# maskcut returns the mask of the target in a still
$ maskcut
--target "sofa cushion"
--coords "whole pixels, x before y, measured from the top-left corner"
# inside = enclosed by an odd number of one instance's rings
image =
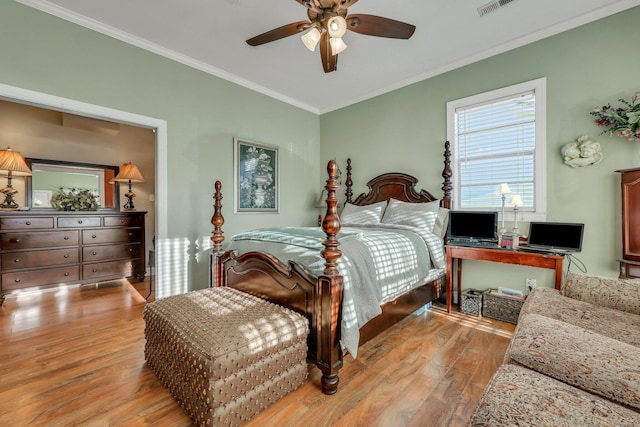
[[[496,372],[487,386],[469,423],[470,426],[607,426],[633,426],[640,425],[640,414],[622,406],[518,365],[502,365]]]
[[[527,314],[537,314],[566,322],[601,334],[640,348],[640,315],[633,314],[592,304],[563,296],[557,290],[548,288],[538,287],[527,298],[520,312],[519,323]]]
[[[590,275],[570,274],[567,278],[564,287],[564,295],[568,297],[597,305],[640,315],[640,282],[636,280],[628,280],[595,276]]]
[[[534,314],[528,314],[518,326],[507,352],[507,357],[513,361],[544,374],[571,385],[634,408],[640,409],[640,352],[633,346],[565,322]]]

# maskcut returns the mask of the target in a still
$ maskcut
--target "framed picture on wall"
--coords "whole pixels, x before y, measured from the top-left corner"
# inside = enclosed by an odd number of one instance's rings
[[[278,157],[278,147],[267,145],[246,140],[235,137],[234,142],[234,173],[235,213],[279,213],[279,180]]]

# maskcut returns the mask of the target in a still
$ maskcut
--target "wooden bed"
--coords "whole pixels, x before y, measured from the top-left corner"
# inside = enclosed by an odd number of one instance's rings
[[[339,379],[338,372],[344,363],[340,342],[341,308],[343,285],[343,277],[338,273],[337,262],[341,255],[337,235],[341,228],[337,210],[337,201],[336,193],[340,187],[336,161],[330,161],[327,168],[329,177],[326,182],[327,198],[327,209],[322,225],[326,238],[322,255],[325,261],[324,273],[317,277],[312,276],[303,266],[291,261],[286,265],[270,254],[259,252],[248,252],[238,256],[232,251],[222,251],[223,233],[222,198],[220,181],[215,182],[214,213],[211,221],[214,227],[212,235],[213,247],[211,255],[211,285],[232,287],[258,296],[290,308],[308,317],[311,330],[308,341],[308,357],[322,372],[322,391],[327,394],[336,394]],[[415,203],[427,203],[438,199],[425,190],[416,191],[417,178],[401,173],[389,173],[377,176],[368,182],[369,191],[353,199],[350,158],[347,163],[346,186],[346,202],[361,206],[392,199]],[[444,276],[440,277],[382,306],[382,313],[360,328],[360,345],[419,308],[441,296]],[[445,147],[441,206],[449,209],[451,201],[451,188],[450,149],[447,141]]]

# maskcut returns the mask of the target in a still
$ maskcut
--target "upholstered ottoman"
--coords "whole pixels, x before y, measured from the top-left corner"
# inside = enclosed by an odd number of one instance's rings
[[[290,310],[234,289],[217,287],[166,298],[148,304],[144,311],[146,345],[145,356],[148,365],[183,408],[195,424],[203,426],[239,425],[302,384],[308,375],[306,362],[308,326],[306,318]]]
[[[498,369],[488,384],[470,421],[469,426],[586,426],[605,426],[616,427],[640,425],[640,414],[622,406],[519,365],[505,364]]]

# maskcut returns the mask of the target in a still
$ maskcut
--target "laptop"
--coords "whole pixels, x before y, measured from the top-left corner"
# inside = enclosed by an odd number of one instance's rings
[[[565,254],[577,252],[581,251],[584,229],[584,224],[577,223],[539,222],[531,222],[530,225],[528,239],[528,245],[520,248],[520,250],[546,253]]]

